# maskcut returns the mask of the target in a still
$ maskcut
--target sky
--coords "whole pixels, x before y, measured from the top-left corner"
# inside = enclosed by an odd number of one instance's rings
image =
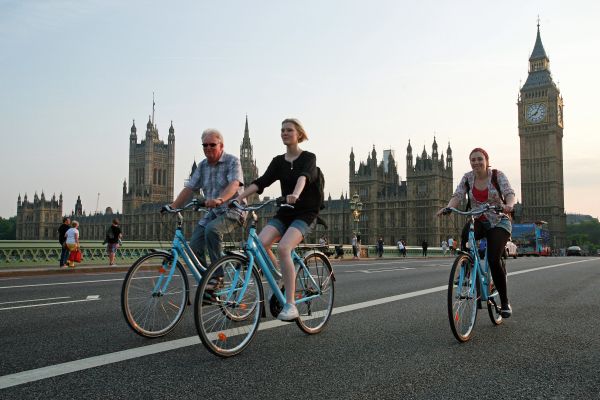
[[[473,147],[487,148],[492,166],[506,173],[520,200],[520,174],[517,102],[519,88],[527,79],[528,60],[535,42],[538,21],[553,76],[564,98],[564,160],[565,212],[599,216],[600,175],[598,103],[600,60],[600,3],[596,1],[410,1],[391,0],[347,1],[161,1],[69,0],[42,1],[0,0],[0,142],[0,217],[16,216],[17,196],[45,192],[46,198],[63,193],[65,214],[71,212],[79,194],[86,212],[122,209],[122,183],[128,176],[129,133],[135,118],[139,141],[152,110],[153,92],[156,100],[155,122],[165,143],[172,120],[176,138],[175,193],[180,191],[194,161],[203,160],[200,132],[212,126],[225,134],[225,150],[239,156],[246,114],[259,173],[264,172],[272,157],[285,151],[279,136],[280,122],[289,116],[302,120],[310,139],[300,147],[315,153],[326,178],[325,190],[335,198],[348,191],[348,160],[352,148],[358,165],[375,147],[380,161],[385,149],[394,149],[402,179],[406,179],[405,155],[409,139],[415,155],[425,148],[430,155],[434,135],[443,153],[450,142],[454,158],[454,185],[469,168],[468,153]],[[276,184],[265,194],[278,195]]]

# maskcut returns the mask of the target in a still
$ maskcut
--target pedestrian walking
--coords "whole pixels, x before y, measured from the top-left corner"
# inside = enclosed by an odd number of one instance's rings
[[[402,241],[403,240],[398,240],[397,244],[398,252],[399,252],[399,256],[402,256],[403,254],[404,249],[404,245]]]
[[[381,235],[377,241],[377,253],[379,258],[381,258],[383,256],[384,246],[384,241]]]
[[[451,237],[449,237],[448,240],[448,245],[450,252],[451,255],[455,255],[455,242],[453,238]]]
[[[59,263],[60,268],[67,268],[67,260],[69,256],[69,251],[66,245],[66,233],[70,228],[70,218],[64,217],[61,226],[57,229],[58,235],[58,240],[61,247],[61,251]]]
[[[112,220],[112,225],[107,229],[105,241],[107,246],[107,252],[109,259],[109,266],[116,266],[115,261],[116,252],[120,245],[122,237],[122,232],[120,226],[120,221],[116,218]]]
[[[358,240],[356,234],[353,234],[353,236],[351,240],[352,249],[353,253],[353,259],[358,259]]]
[[[443,252],[443,256],[445,256],[449,246],[448,247],[448,242],[445,240],[443,240],[441,244],[441,247]]]
[[[422,245],[422,251],[423,257],[427,257],[427,254],[428,244],[427,240],[423,240]]]
[[[77,259],[77,254],[79,254],[79,260],[81,260],[80,252],[79,237],[79,231],[78,229],[79,225],[78,221],[75,220],[71,222],[71,228],[66,231],[65,236],[65,244],[69,252],[68,267],[75,267],[75,262]]]

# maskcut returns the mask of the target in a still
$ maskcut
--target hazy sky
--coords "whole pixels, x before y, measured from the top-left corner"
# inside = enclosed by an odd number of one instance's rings
[[[564,170],[566,211],[599,216],[597,198],[600,194],[599,76],[600,66],[600,2],[594,1],[354,1],[192,1],[170,2],[58,0],[54,1],[0,0],[0,72],[1,176],[0,217],[15,216],[17,196],[45,192],[47,198],[63,193],[66,213],[71,211],[79,193],[86,211],[95,212],[98,192],[100,211],[109,206],[121,211],[122,182],[128,175],[128,139],[133,118],[141,139],[152,107],[152,91],[156,97],[156,123],[165,142],[172,119],[176,138],[175,193],[179,191],[193,161],[202,159],[200,132],[212,126],[224,132],[226,151],[239,155],[246,113],[259,172],[263,173],[273,156],[284,151],[279,135],[281,119],[294,116],[303,122],[310,138],[304,148],[314,152],[326,178],[326,189],[335,199],[348,190],[348,156],[353,146],[357,162],[366,160],[374,145],[380,161],[385,149],[394,148],[402,180],[406,177],[405,158],[409,138],[416,155],[425,147],[430,155],[434,133],[444,154],[449,141],[453,149],[455,183],[468,168],[468,151],[477,145],[488,149],[493,166],[506,172],[520,199],[520,173],[516,102],[520,83],[527,78],[528,59],[534,46],[538,13],[543,43],[550,60],[551,71],[564,97]]]

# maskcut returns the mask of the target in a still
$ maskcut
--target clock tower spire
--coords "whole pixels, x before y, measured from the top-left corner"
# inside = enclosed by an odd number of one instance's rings
[[[550,246],[557,248],[566,246],[566,216],[564,210],[563,156],[562,146],[563,130],[563,99],[559,88],[554,82],[550,71],[549,60],[541,40],[540,27],[538,19],[536,40],[529,61],[529,68],[527,80],[521,88],[518,103],[518,125],[520,141],[521,185],[521,194],[523,207],[522,222],[528,223],[543,221],[547,223],[551,236]]]

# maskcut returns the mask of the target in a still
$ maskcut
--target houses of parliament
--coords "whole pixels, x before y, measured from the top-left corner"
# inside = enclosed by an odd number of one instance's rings
[[[349,243],[353,233],[359,233],[363,243],[373,244],[381,236],[386,244],[393,244],[401,239],[414,246],[425,240],[432,246],[438,246],[440,242],[450,236],[456,237],[462,227],[458,219],[435,217],[436,212],[446,205],[454,190],[452,149],[449,143],[445,150],[440,150],[434,136],[429,153],[426,147],[419,151],[408,142],[404,161],[397,160],[394,150],[386,149],[379,156],[374,146],[364,161],[357,160],[352,148],[349,153],[347,194],[333,200],[330,194],[320,215],[327,224],[327,228],[318,226],[305,241],[315,243],[320,236],[327,236],[330,243]],[[517,107],[521,168],[521,203],[516,206],[516,222],[547,221],[556,248],[565,246],[566,217],[564,210],[563,161],[562,148],[563,124],[563,98],[550,73],[549,60],[542,43],[538,24],[537,36],[529,62],[528,78],[520,89]],[[161,206],[172,202],[174,193],[175,131],[171,122],[166,143],[160,137],[154,119],[154,109],[146,125],[144,137],[138,142],[136,122],[131,125],[129,139],[129,177],[122,185],[122,214],[115,214],[110,207],[103,213],[85,214],[79,197],[70,218],[79,220],[81,237],[85,240],[102,240],[113,218],[119,218],[126,240],[171,240],[176,221],[159,213]],[[35,193],[33,201],[19,195],[17,203],[17,240],[41,240],[56,239],[56,230],[62,219],[64,205],[62,195],[47,200],[43,191],[40,196]],[[253,154],[247,116],[241,145],[240,158],[246,185],[260,175]],[[199,216],[187,210],[184,215],[184,231],[189,237]],[[273,210],[265,210],[259,221],[260,226],[273,214]],[[226,240],[240,240],[243,234],[242,229]],[[402,163],[406,169],[405,180],[400,179],[399,167]],[[359,200],[362,206],[361,213],[352,214]],[[193,163],[190,174],[197,166]]]

